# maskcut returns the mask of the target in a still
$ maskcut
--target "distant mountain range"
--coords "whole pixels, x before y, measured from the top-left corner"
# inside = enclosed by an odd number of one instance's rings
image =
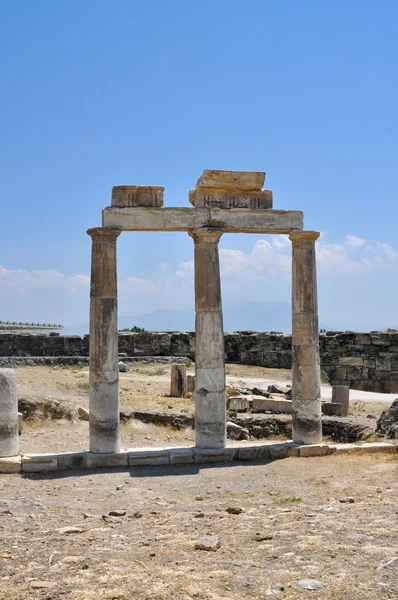
[[[233,307],[227,306],[223,310],[224,320],[224,328],[225,332],[246,330],[261,331],[275,331],[287,333],[291,332],[291,305],[286,302],[252,302]],[[160,309],[147,314],[132,316],[119,315],[119,329],[131,328],[135,326],[154,331],[195,331],[195,317],[194,308],[189,308],[176,310],[170,309]],[[361,331],[382,330],[392,325],[377,323],[379,324],[327,324],[320,322],[320,328],[339,331]],[[88,333],[89,329],[88,323],[65,327],[64,334],[75,335],[83,335]]]

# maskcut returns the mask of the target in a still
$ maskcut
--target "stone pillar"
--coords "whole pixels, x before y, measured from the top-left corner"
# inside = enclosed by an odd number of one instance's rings
[[[342,406],[342,413],[341,411],[342,416],[347,416],[349,412],[349,394],[350,390],[349,386],[343,385],[332,385],[332,403],[340,403]]]
[[[293,246],[292,263],[292,419],[293,441],[299,443],[314,444],[322,441],[321,398],[318,315],[315,242],[319,235],[316,231],[300,231],[292,231],[289,236]]]
[[[10,457],[19,455],[19,439],[18,416],[18,410],[16,384],[16,376],[13,369],[0,369],[0,457]]]
[[[99,227],[87,230],[92,239],[91,289],[90,296],[90,373],[89,377],[90,385],[89,416],[90,440],[90,451],[98,453],[109,453],[118,452],[120,448],[118,347],[117,281],[116,254],[116,240],[120,233],[119,229]]]
[[[170,397],[182,397],[186,395],[187,389],[187,384],[186,365],[180,364],[174,364],[171,368],[171,380]]]
[[[224,230],[215,228],[198,228],[189,232],[195,243],[195,298],[196,320],[195,389],[195,432],[196,446],[200,448],[224,448],[226,443],[226,409],[224,341],[219,261],[218,250],[218,242]]]

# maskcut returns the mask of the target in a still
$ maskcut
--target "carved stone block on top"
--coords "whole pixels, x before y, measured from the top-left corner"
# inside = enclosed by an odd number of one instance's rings
[[[112,207],[122,208],[127,207],[163,207],[163,201],[164,187],[154,186],[124,185],[126,186],[114,186],[112,190]]]
[[[233,171],[211,170],[205,170],[203,174],[198,180],[195,188],[190,190],[189,195],[190,202],[197,208],[238,208],[261,209],[272,209],[272,199],[272,190],[261,190],[265,179],[265,172],[259,172]]]

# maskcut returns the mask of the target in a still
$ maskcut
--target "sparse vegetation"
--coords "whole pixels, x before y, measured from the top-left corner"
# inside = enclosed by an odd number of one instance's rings
[[[321,378],[321,383],[326,384],[330,384],[330,381],[329,376],[325,371],[321,370],[320,374]]]
[[[125,328],[118,331],[120,332],[124,332],[141,333],[145,333],[148,331],[144,328],[139,327],[135,325],[131,328]]]
[[[159,376],[167,374],[167,372],[163,369],[159,368],[152,371],[148,370],[144,370],[140,371],[140,374],[148,376]]]
[[[77,385],[78,389],[83,392],[89,392],[89,382],[79,382]]]
[[[283,498],[279,500],[278,499],[278,504],[282,504],[297,503],[302,502],[302,498],[300,497],[286,497],[288,498]]]

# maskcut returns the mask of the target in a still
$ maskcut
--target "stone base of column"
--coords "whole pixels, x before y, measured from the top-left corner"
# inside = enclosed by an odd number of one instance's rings
[[[89,415],[90,445],[90,451],[94,453],[112,453],[119,452],[120,448],[120,431],[119,408],[119,383],[116,381],[109,383],[90,383],[90,411]]]
[[[322,416],[320,390],[318,383],[319,379],[319,366],[309,366],[305,367],[293,365],[292,372],[292,438],[295,443],[308,444],[317,444],[322,442]]]
[[[195,392],[195,446],[199,448],[206,448],[210,449],[223,448],[226,446],[226,398],[225,391],[219,392],[208,392],[199,390]]]

